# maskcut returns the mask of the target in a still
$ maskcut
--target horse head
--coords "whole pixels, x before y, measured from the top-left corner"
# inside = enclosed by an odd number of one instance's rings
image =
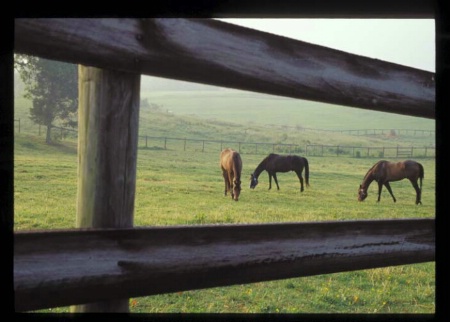
[[[361,186],[360,184],[358,191],[358,201],[364,201],[368,195],[367,190],[368,189],[363,188],[362,184]]]
[[[250,188],[253,189],[255,188],[258,183],[258,180],[256,176],[252,173],[251,176],[250,181],[251,179],[250,184]]]
[[[241,181],[239,180],[234,180],[233,183],[233,191],[232,196],[235,201],[239,201],[238,200],[240,194],[241,188]]]

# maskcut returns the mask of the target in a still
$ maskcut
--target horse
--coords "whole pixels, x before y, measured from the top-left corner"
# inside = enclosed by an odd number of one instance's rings
[[[232,200],[238,201],[241,189],[241,183],[242,161],[240,155],[237,151],[227,148],[221,151],[220,158],[220,164],[225,184],[224,196],[226,196],[228,191],[232,192],[231,193]]]
[[[309,186],[309,167],[308,160],[303,157],[295,155],[290,155],[284,156],[272,153],[271,153],[261,161],[254,171],[251,175],[250,188],[254,189],[258,183],[258,178],[260,174],[264,170],[268,172],[269,178],[269,190],[271,189],[272,183],[272,176],[274,179],[278,190],[280,190],[276,174],[278,172],[285,172],[294,171],[299,179],[300,183],[300,191],[303,192],[304,190],[304,184],[302,174],[304,168],[305,171],[306,186]]]
[[[416,205],[421,204],[422,181],[424,177],[424,170],[422,164],[412,160],[408,160],[399,162],[391,162],[384,160],[380,160],[369,169],[364,178],[362,184],[360,184],[358,191],[358,201],[364,201],[368,195],[367,191],[370,184],[375,180],[378,184],[378,202],[380,201],[380,197],[383,185],[386,187],[392,197],[394,202],[396,202],[396,198],[394,196],[389,182],[407,179],[410,181],[416,192]],[[419,188],[418,181],[420,178],[420,186]]]

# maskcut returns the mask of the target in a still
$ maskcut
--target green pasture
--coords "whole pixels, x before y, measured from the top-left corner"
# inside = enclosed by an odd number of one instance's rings
[[[425,169],[422,204],[416,207],[414,190],[408,181],[392,182],[392,189],[398,201],[394,204],[387,191],[383,190],[380,204],[376,202],[376,185],[370,186],[368,199],[362,203],[357,201],[357,189],[365,173],[379,159],[339,157],[308,157],[310,168],[310,186],[300,193],[298,180],[293,172],[278,175],[280,190],[268,190],[268,176],[264,171],[255,190],[249,190],[249,175],[265,155],[243,154],[242,190],[240,200],[236,202],[223,195],[224,185],[219,164],[219,151],[203,153],[195,150],[139,148],[138,156],[134,226],[146,226],[319,221],[336,220],[340,221],[393,218],[433,218],[435,214],[435,159],[420,159]],[[419,264],[384,268],[216,288],[129,299],[131,312],[184,312],[259,313],[433,313],[435,309],[435,280],[434,263]],[[77,169],[77,141],[63,141],[50,146],[43,144],[43,137],[17,134],[15,140],[14,230],[75,228]],[[41,312],[68,312],[68,307],[43,310]]]

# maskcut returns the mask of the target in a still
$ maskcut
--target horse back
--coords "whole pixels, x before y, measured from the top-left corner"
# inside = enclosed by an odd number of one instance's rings
[[[240,155],[237,151],[227,148],[222,151],[220,156],[221,162],[220,162],[222,169],[233,172],[240,175],[242,168],[242,161]]]
[[[423,178],[424,176],[424,169],[421,163],[418,162],[413,160],[405,160],[403,163],[407,174],[415,174],[419,177],[417,178]]]
[[[303,157],[295,155],[280,155],[271,153],[267,158],[266,170],[271,171],[279,172],[283,172],[294,171],[303,167],[304,163]]]
[[[232,152],[234,150],[227,148],[223,150],[222,150],[220,154],[220,165],[224,170],[228,170],[231,158]]]
[[[411,160],[405,160],[407,161],[393,162],[389,162],[385,161],[381,164],[382,170],[383,175],[387,177],[390,181],[394,181],[401,180],[405,178],[412,179],[414,180],[419,178],[423,178],[423,168],[421,164],[415,161]]]

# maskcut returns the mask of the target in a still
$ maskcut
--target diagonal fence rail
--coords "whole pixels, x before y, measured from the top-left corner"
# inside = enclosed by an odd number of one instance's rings
[[[435,261],[435,219],[405,219],[400,220],[383,220],[245,225],[228,225],[180,226],[126,229],[80,230],[29,232],[16,232],[14,239],[14,278],[16,311],[23,311],[93,302],[99,299],[109,300],[228,285],[341,272],[363,269]]]
[[[45,58],[134,73],[158,76],[289,97],[394,113],[430,118],[435,118],[435,77],[434,73],[344,52],[210,19],[96,19],[56,18],[52,19],[15,19],[15,52],[34,55]]]

